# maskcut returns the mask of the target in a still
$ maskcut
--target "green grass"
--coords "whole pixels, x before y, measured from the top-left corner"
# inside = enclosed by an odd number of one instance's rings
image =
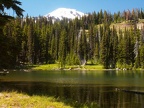
[[[70,70],[77,70],[75,69],[84,70],[102,70],[103,68],[103,66],[101,65],[96,65],[88,64],[84,66],[74,65],[71,66],[67,65],[66,64],[65,69]],[[60,69],[58,64],[46,64],[44,65],[36,65],[32,67],[32,70],[55,70]]]
[[[14,92],[3,92],[1,93],[0,94],[0,108],[72,108],[72,107],[67,105],[62,102],[58,101],[60,102],[56,101],[58,100],[52,97],[40,96],[30,96],[25,94]]]
[[[31,68],[34,70],[51,70],[58,69],[59,68],[58,64],[45,64],[43,65],[36,65],[33,67]]]
[[[88,64],[83,67],[87,70],[100,70],[104,69],[102,65],[92,65]]]
[[[0,108],[74,108],[72,107],[77,108],[99,108],[99,105],[95,102],[87,103],[83,104],[76,101],[63,99],[57,98],[57,99],[53,97],[43,96],[39,96],[35,95],[31,96],[28,95],[23,93],[13,92],[0,92]]]

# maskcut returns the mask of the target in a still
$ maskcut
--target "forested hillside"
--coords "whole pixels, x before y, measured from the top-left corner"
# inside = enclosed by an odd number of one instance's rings
[[[106,68],[130,68],[128,69],[135,68],[144,68],[144,20],[143,22],[144,16],[144,11],[141,9],[135,9],[131,11],[118,12],[113,14],[109,12],[100,10],[99,12],[90,13],[80,19],[76,18],[75,20],[70,20],[66,19],[59,21],[53,23],[51,18],[48,19],[43,17],[33,18],[28,16],[25,18],[20,18],[18,17],[14,19],[9,21],[3,28],[3,33],[0,39],[1,52],[0,59],[0,68],[9,68],[22,65],[23,64],[42,64],[59,63],[61,68],[66,66],[64,65],[83,65],[89,61],[93,64],[102,64]]]

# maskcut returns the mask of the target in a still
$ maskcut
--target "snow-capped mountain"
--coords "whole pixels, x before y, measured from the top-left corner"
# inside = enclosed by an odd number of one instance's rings
[[[63,18],[74,19],[77,17],[78,18],[80,18],[85,15],[85,14],[81,12],[76,10],[77,9],[63,8],[59,8],[43,16],[49,18],[50,17],[56,20],[62,20]]]

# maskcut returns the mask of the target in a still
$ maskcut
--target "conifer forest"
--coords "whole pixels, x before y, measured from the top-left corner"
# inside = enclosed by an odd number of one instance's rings
[[[81,18],[79,19],[77,18],[73,20],[66,19],[59,21],[55,21],[51,18],[46,18],[41,16],[37,17],[31,17],[27,15],[26,17],[16,17],[13,19],[8,20],[4,26],[0,25],[0,68],[12,68],[18,66],[22,64],[44,64],[59,63],[60,67],[65,67],[65,65],[83,65],[89,62],[92,64],[101,64],[105,69],[124,68],[130,69],[135,68],[144,68],[144,13],[143,9],[134,9],[132,10],[127,10],[122,12],[112,13],[105,11],[101,10],[98,12],[89,13]]]

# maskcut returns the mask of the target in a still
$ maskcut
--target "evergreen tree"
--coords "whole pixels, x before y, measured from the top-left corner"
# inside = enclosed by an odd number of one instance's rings
[[[28,56],[28,61],[31,65],[33,62],[33,34],[34,30],[33,32],[33,26],[32,21],[31,23],[28,27],[27,35],[28,37],[28,43],[27,41],[28,49],[28,53],[27,58]]]
[[[100,35],[98,34],[100,34],[96,26],[95,30],[95,34],[94,32],[95,36],[95,42],[94,55],[94,61],[97,63],[101,62],[99,61],[100,59]]]
[[[110,29],[108,24],[105,24],[103,30],[103,34],[101,44],[101,52],[100,56],[101,58],[101,62],[104,67],[104,68],[108,69],[109,67],[109,48],[110,34]]]
[[[140,32],[136,29],[134,32],[134,34],[136,39],[134,44],[134,48],[135,60],[135,66],[134,64],[135,68],[141,67],[140,63],[141,65],[140,60],[140,42],[143,42],[141,41],[140,40]]]
[[[141,68],[144,68],[144,44],[143,42],[140,48],[140,56]]]
[[[109,60],[110,64],[110,68],[115,68],[116,66],[117,61],[118,57],[117,59],[118,51],[118,38],[117,33],[115,28],[113,26],[113,29],[111,31],[110,44],[109,58],[110,62]]]
[[[91,25],[89,31],[89,46],[90,44],[89,48],[90,46],[89,53],[89,58],[91,61],[92,64],[94,59],[94,55],[95,41],[94,31],[94,27],[95,26]]]
[[[59,53],[59,57],[60,67],[64,68],[66,64],[66,55],[67,57],[66,53],[67,55],[66,49],[67,51],[66,47],[67,43],[67,33],[65,29],[64,28],[61,32],[60,37],[60,42]]]
[[[81,63],[83,66],[86,62],[88,53],[87,50],[88,50],[87,46],[87,42],[86,37],[85,30],[83,30],[79,38],[78,51],[79,58],[81,62]]]
[[[118,68],[121,68],[123,65],[124,59],[123,54],[124,56],[124,48],[123,50],[124,46],[124,40],[122,30],[119,29],[119,35],[118,48],[118,53],[117,57],[118,55],[118,60],[117,65],[118,63]]]

